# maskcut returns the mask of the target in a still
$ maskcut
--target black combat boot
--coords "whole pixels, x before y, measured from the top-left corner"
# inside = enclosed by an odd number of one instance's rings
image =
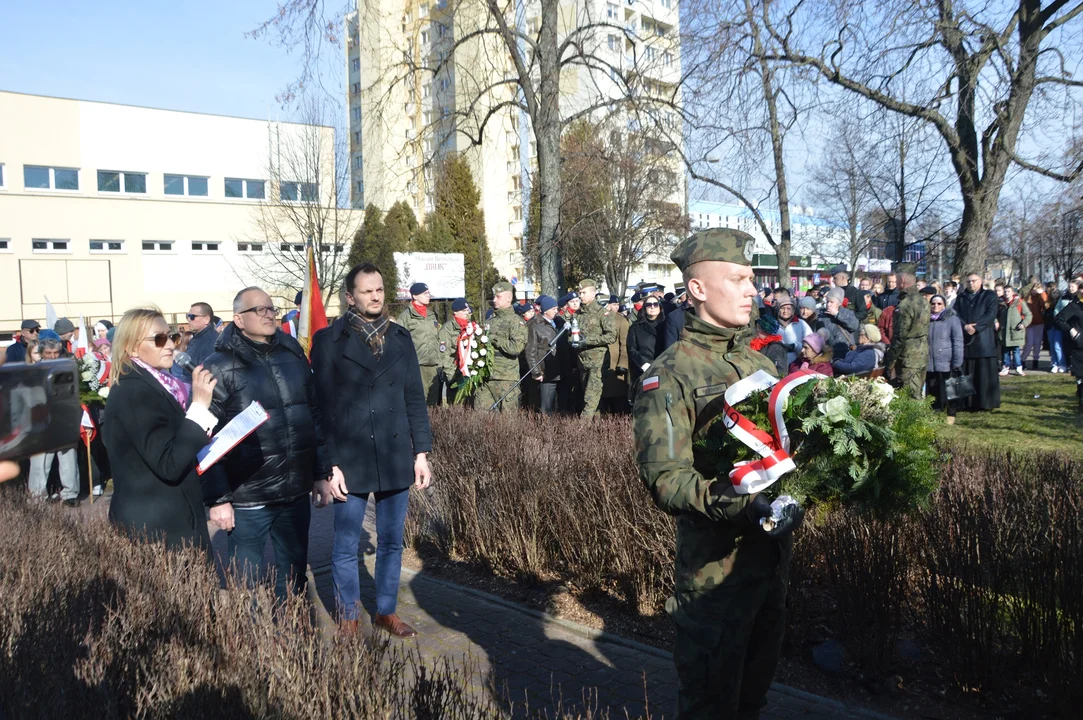
[[[1038,365],[1039,361],[1038,360],[1034,360],[1033,362],[1032,360],[1032,368],[1030,368],[1034,371],[1038,371]]]

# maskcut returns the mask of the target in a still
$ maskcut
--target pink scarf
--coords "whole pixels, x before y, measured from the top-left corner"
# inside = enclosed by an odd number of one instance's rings
[[[190,390],[189,384],[184,382],[161,370],[150,366],[137,358],[132,358],[134,363],[146,370],[163,386],[180,405],[182,409],[187,409]]]

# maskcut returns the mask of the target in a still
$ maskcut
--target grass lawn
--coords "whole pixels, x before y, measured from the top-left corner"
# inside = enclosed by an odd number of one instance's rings
[[[1075,379],[1071,375],[1029,371],[1025,377],[1009,376],[1001,378],[1001,406],[998,410],[976,413],[959,413],[955,426],[944,426],[941,435],[963,445],[976,445],[1014,452],[1041,451],[1064,451],[1078,458],[1083,458],[1083,416],[1077,413],[1078,405],[1075,394]]]

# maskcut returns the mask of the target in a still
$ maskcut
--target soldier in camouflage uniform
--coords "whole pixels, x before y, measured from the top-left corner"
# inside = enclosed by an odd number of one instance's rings
[[[907,390],[914,399],[921,399],[928,361],[928,338],[930,322],[930,307],[926,298],[916,288],[915,266],[911,264],[897,265],[895,272],[900,292],[900,301],[894,312],[891,344],[884,361],[885,373],[895,369],[898,384]]]
[[[462,331],[470,320],[472,312],[465,298],[457,298],[451,304],[451,315],[438,331],[437,338],[441,361],[439,366],[443,372],[443,382],[448,388],[449,405],[453,397],[450,385],[455,379],[458,369],[458,339]]]
[[[438,335],[439,323],[435,313],[430,307],[431,295],[427,284],[418,282],[410,286],[411,304],[401,312],[395,321],[409,332],[416,350],[428,406],[439,406],[441,402],[442,388],[439,372],[443,358],[440,353]]]
[[[782,644],[793,531],[804,515],[796,505],[768,532],[758,522],[771,514],[770,503],[761,495],[737,495],[725,469],[715,466],[694,444],[723,413],[723,396],[729,385],[761,369],[775,374],[774,363],[748,346],[755,330],[748,324],[756,293],[750,261],[753,238],[738,230],[717,228],[700,232],[679,243],[671,257],[682,271],[695,312],[687,313],[680,339],[662,353],[642,375],[632,415],[640,477],[660,509],[677,517],[677,536],[675,592],[665,605],[676,625],[674,659],[678,676],[678,718],[755,718],[766,701]]]
[[[608,373],[609,345],[617,340],[615,321],[610,312],[594,302],[597,292],[595,280],[585,279],[580,282],[578,294],[582,304],[579,313],[579,322],[582,344],[578,352],[578,357],[582,370],[582,380],[584,396],[584,406],[581,417],[593,417],[598,415],[603,389],[603,373]]]
[[[509,282],[503,281],[492,287],[494,312],[487,331],[491,352],[486,359],[490,366],[491,372],[485,383],[481,385],[475,398],[475,409],[488,411],[519,379],[519,355],[525,350],[527,339],[527,325],[512,308],[513,287]],[[503,412],[518,409],[518,393],[513,392],[497,407]]]

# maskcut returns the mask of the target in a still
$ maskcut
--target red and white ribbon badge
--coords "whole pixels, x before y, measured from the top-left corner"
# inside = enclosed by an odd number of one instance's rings
[[[724,423],[729,432],[761,456],[761,460],[739,462],[729,474],[737,494],[751,494],[762,491],[796,467],[789,454],[790,440],[783,416],[786,401],[793,389],[807,382],[827,377],[810,370],[800,370],[787,376],[780,381],[765,371],[761,370],[729,386],[724,397]],[[773,436],[757,427],[733,407],[753,393],[773,387],[768,400],[769,419],[773,432]]]

